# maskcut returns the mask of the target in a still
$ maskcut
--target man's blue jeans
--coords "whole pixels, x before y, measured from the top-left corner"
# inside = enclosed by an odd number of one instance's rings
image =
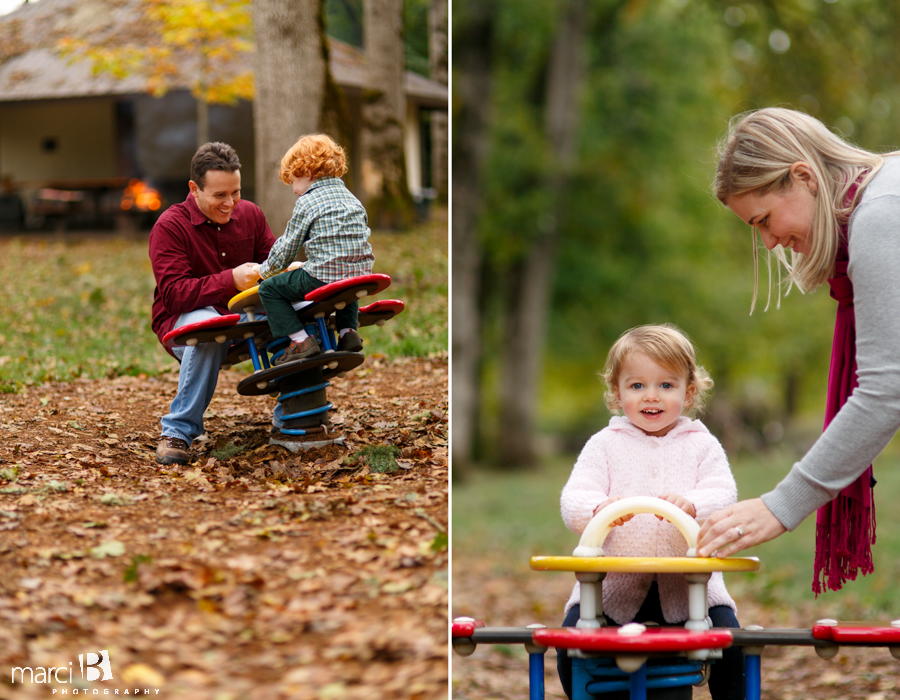
[[[190,346],[172,348],[173,352],[181,362],[178,391],[170,407],[170,412],[161,419],[162,437],[173,437],[183,440],[189,445],[204,432],[203,416],[210,403],[215,391],[220,367],[232,344],[211,342]],[[210,306],[181,315],[175,324],[175,328],[222,315]],[[282,408],[279,402],[275,408],[273,421],[277,425],[281,423]],[[245,314],[241,313],[241,322],[248,320]]]

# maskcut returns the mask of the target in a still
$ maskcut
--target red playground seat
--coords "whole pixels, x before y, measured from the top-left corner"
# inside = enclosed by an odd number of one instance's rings
[[[230,328],[236,325],[240,319],[240,314],[230,314],[211,318],[179,327],[172,330],[163,337],[163,341],[166,347],[185,346],[194,346],[200,343],[215,341],[221,343],[229,339],[229,334],[222,332],[222,329]]]
[[[688,630],[681,628],[650,628],[637,635],[626,635],[621,632],[622,628],[605,627],[597,629],[565,628],[536,629],[533,636],[535,643],[544,646],[598,652],[618,652],[671,653],[691,650],[725,648],[731,646],[733,639],[730,630],[717,628],[705,631]]]
[[[900,620],[890,623],[866,622],[839,622],[832,620],[823,620],[815,624],[812,629],[814,639],[833,641],[837,643],[850,644],[873,645],[877,646],[886,645],[900,645]]]
[[[345,279],[330,283],[311,291],[305,295],[305,300],[316,302],[334,301],[339,300],[349,303],[380,292],[387,288],[390,284],[391,280],[388,275],[380,274],[370,274]],[[336,309],[344,307],[335,304]]]
[[[382,326],[386,322],[403,311],[405,307],[404,302],[397,300],[379,300],[359,309],[358,320],[360,327],[371,325],[375,325]]]

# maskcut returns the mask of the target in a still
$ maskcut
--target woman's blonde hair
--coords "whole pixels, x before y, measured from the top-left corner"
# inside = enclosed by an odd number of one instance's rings
[[[343,148],[327,135],[323,134],[313,134],[303,136],[291,147],[283,157],[280,165],[279,174],[280,179],[286,184],[291,185],[294,177],[299,178],[309,175],[312,179],[318,179],[324,177],[342,177],[347,171],[347,159]]]
[[[688,411],[689,415],[696,414],[703,409],[707,396],[714,384],[706,369],[697,364],[695,347],[685,333],[672,324],[644,325],[633,328],[622,334],[609,351],[603,375],[607,388],[604,396],[608,409],[613,413],[618,413],[621,407],[615,393],[619,380],[623,363],[630,354],[636,352],[643,352],[660,365],[687,378],[687,389],[694,388],[694,392]]]
[[[850,144],[832,132],[820,120],[801,112],[784,108],[767,108],[736,116],[731,119],[726,137],[718,144],[718,163],[713,189],[716,197],[724,204],[729,197],[755,191],[762,193],[786,190],[791,184],[791,166],[804,161],[817,178],[817,188],[809,253],[805,255],[792,251],[790,262],[780,245],[770,252],[766,262],[769,269],[769,299],[771,299],[771,260],[773,255],[787,273],[788,291],[793,283],[803,292],[815,288],[833,275],[835,258],[840,244],[841,229],[848,221],[864,188],[883,164],[883,157]],[[751,313],[755,304],[758,290],[757,229],[753,227],[755,281]],[[859,180],[860,184],[851,201],[846,201],[848,191]],[[781,275],[779,266],[779,305]]]

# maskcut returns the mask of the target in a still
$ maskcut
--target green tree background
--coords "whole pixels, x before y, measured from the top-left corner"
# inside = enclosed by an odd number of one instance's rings
[[[454,286],[454,305],[467,293],[476,295],[478,334],[478,361],[471,375],[454,367],[454,397],[460,382],[475,382],[479,394],[469,409],[476,427],[470,439],[454,440],[454,472],[460,476],[471,463],[502,463],[510,439],[530,441],[533,455],[548,441],[554,449],[576,449],[608,420],[598,373],[611,343],[626,329],[642,323],[675,322],[692,337],[717,386],[705,421],[730,451],[759,451],[777,443],[804,449],[821,429],[834,309],[826,287],[804,296],[795,290],[765,313],[767,281],[765,259],[760,257],[760,304],[750,317],[754,262],[750,231],[710,195],[717,141],[724,133],[729,118],[746,110],[778,105],[804,110],[861,146],[879,152],[900,148],[900,83],[894,33],[900,19],[900,5],[869,0],[753,0],[731,4],[707,0],[453,0],[454,143],[479,143],[477,177],[454,182],[454,197],[467,186],[477,192],[470,245],[477,247],[477,285]],[[550,282],[549,315],[534,414],[536,430],[523,437],[502,429],[499,386],[506,367],[499,359],[510,340],[505,323],[519,303],[508,293],[511,270],[536,251],[550,216],[560,231]],[[546,173],[558,164],[545,124],[548,67],[554,38],[573,3],[583,5],[586,73],[580,86],[576,157],[558,207],[548,193]],[[468,51],[479,51],[489,59],[481,69],[492,90],[475,98],[463,90],[472,68],[462,70]],[[474,98],[488,101],[481,140],[462,132]],[[527,456],[508,466],[527,466]]]

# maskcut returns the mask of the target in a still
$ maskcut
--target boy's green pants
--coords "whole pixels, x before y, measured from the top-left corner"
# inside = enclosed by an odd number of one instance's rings
[[[306,293],[327,284],[307,273],[302,267],[298,269],[283,273],[262,281],[259,292],[274,338],[280,338],[303,330],[304,324],[298,320],[297,313],[292,307],[292,303],[304,300]],[[358,326],[358,302],[354,301],[335,313],[336,329],[339,331],[345,328],[356,330]]]

